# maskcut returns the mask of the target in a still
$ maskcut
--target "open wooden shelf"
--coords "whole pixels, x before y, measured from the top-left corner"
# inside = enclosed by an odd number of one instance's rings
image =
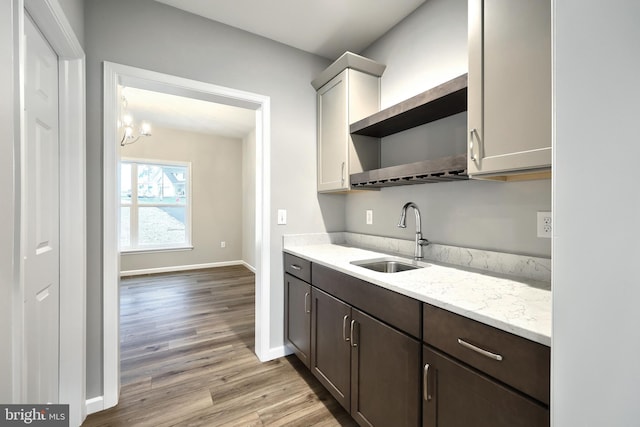
[[[381,138],[450,116],[467,110],[467,73],[400,103],[374,114],[350,125],[351,134]],[[466,154],[459,155],[372,170],[350,175],[351,188],[376,188],[405,185],[442,182],[460,180],[468,180]]]
[[[350,125],[350,133],[380,138],[453,115],[467,110],[467,73],[395,105],[369,116]]]
[[[467,169],[467,161],[466,154],[461,154],[453,156],[401,165],[372,170],[350,175],[350,183],[352,188],[377,188],[406,185],[464,180],[468,180]]]

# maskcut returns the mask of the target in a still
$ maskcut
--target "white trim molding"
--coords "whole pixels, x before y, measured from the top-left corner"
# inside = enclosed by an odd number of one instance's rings
[[[194,270],[240,265],[244,266],[248,265],[244,261],[238,260],[232,261],[216,262],[196,264],[171,266],[152,268],[120,271],[120,276],[123,277],[152,274]]]
[[[103,396],[100,396],[89,399],[87,399],[85,403],[87,414],[88,415],[98,412],[102,411],[104,408],[104,401]]]
[[[270,226],[270,98],[265,96],[115,63],[104,62],[104,107],[103,199],[104,208],[103,225],[103,321],[104,352],[103,359],[104,409],[117,405],[119,390],[119,275],[118,230],[119,193],[117,187],[118,144],[117,135],[117,87],[122,85],[200,99],[250,109],[256,111],[256,253],[257,257],[256,276],[256,323],[255,350],[259,360],[268,360],[274,357],[269,347],[270,291]]]

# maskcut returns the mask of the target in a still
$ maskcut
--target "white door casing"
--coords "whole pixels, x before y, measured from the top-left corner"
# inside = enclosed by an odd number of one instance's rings
[[[90,409],[90,413],[116,406],[118,402],[120,385],[119,370],[119,284],[118,215],[120,203],[117,179],[119,154],[118,150],[117,121],[119,104],[118,85],[122,85],[199,99],[249,109],[256,111],[256,159],[255,250],[256,256],[255,353],[261,361],[270,360],[284,355],[284,348],[272,349],[270,345],[270,245],[270,97],[120,64],[104,62],[103,99],[103,139],[104,143],[103,160],[103,207],[103,317],[102,321],[103,341],[103,394]]]
[[[26,15],[24,24],[26,65],[24,87],[25,111],[25,136],[22,161],[23,209],[25,221],[23,225],[24,328],[24,355],[25,359],[23,401],[35,403],[58,403],[59,359],[59,299],[60,295],[59,190],[59,156],[58,57],[30,18]]]

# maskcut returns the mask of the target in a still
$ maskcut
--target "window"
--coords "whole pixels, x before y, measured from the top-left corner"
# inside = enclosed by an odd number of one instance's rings
[[[121,201],[120,224],[120,247],[124,251],[155,249],[169,249],[190,247],[190,163],[150,161],[146,162],[123,160],[120,167],[120,197]]]

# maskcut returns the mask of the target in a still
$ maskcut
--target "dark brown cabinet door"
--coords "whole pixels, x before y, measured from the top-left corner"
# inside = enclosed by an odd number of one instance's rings
[[[502,385],[466,366],[429,347],[423,346],[423,427],[546,427],[550,425],[548,408]]]
[[[421,408],[420,403],[420,356],[421,344],[416,340],[353,308],[352,313],[354,324],[352,342],[352,389],[351,414],[360,425],[381,427],[388,426],[398,427],[409,426],[414,427],[419,425]]]
[[[310,327],[311,317],[311,286],[307,283],[288,274],[285,274],[285,305],[286,309],[285,328],[285,335],[286,339],[291,345],[295,353],[308,368],[310,365],[310,335],[311,331]]]
[[[311,362],[311,371],[344,408],[350,410],[350,355],[349,328],[351,320],[351,306],[314,287],[312,291]]]

